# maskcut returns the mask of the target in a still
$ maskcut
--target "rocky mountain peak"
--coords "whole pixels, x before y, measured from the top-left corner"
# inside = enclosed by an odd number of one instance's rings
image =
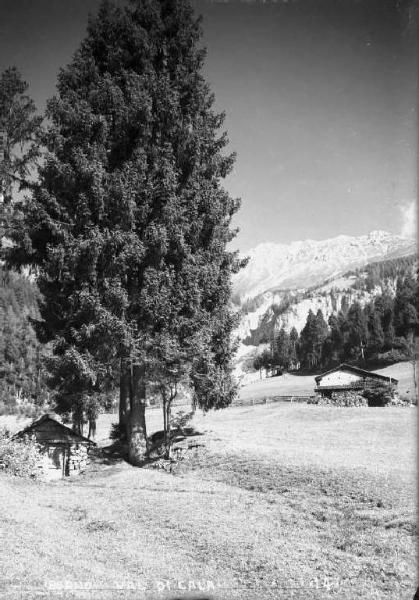
[[[243,301],[268,291],[290,289],[306,289],[331,278],[337,277],[349,270],[366,265],[370,262],[408,255],[417,251],[414,241],[380,230],[356,237],[344,235],[325,240],[313,240],[297,241],[286,244],[268,242],[260,244],[245,254],[250,258],[248,265],[236,275],[233,281],[233,289],[236,297]]]

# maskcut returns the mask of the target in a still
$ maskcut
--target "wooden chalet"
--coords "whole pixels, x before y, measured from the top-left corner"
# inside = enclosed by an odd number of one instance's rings
[[[46,414],[21,431],[13,437],[17,439],[27,436],[34,436],[43,451],[43,462],[39,467],[44,478],[50,480],[80,473],[86,467],[88,460],[88,454],[91,447],[96,445],[93,441],[75,432],[55,419],[51,415]]]
[[[399,381],[396,379],[365,370],[355,366],[343,363],[336,367],[314,378],[316,383],[315,393],[329,398],[334,393],[353,391],[357,391],[361,392],[366,388],[386,385],[390,388],[395,388]]]

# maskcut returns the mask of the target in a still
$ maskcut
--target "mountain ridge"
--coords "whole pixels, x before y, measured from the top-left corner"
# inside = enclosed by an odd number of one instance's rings
[[[416,240],[406,239],[394,234],[379,230],[362,236],[341,235],[324,240],[309,240],[292,242],[288,244],[278,244],[270,241],[260,244],[248,252],[249,262],[233,279],[233,294],[240,304],[265,292],[282,289],[305,289],[337,277],[352,269],[364,266],[372,262],[379,262],[390,258],[406,256],[417,253]]]

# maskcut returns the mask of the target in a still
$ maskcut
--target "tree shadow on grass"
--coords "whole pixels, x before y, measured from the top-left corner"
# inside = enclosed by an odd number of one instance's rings
[[[91,467],[110,466],[122,465],[128,462],[128,453],[126,443],[116,439],[112,444],[102,447],[98,447],[92,448],[89,455],[91,464]],[[146,457],[137,467],[153,467],[159,461],[163,460],[166,451],[164,445],[164,431],[158,431],[149,436],[148,442],[149,445]],[[190,442],[188,440],[204,434],[191,427],[184,427],[181,432],[174,431],[172,435],[172,447],[176,448],[176,444],[184,443],[189,450],[202,444]],[[176,459],[171,458],[172,462],[176,462]]]
[[[108,446],[92,448],[89,454],[91,465],[104,466],[109,466],[121,464],[127,461],[127,455],[126,448],[118,440]]]

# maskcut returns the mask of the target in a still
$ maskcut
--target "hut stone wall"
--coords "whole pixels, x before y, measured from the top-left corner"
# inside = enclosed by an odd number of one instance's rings
[[[87,467],[88,463],[88,451],[86,445],[82,444],[74,444],[69,447],[68,468],[68,475],[76,474],[83,470]]]
[[[45,445],[43,451],[41,460],[37,467],[38,477],[45,480],[52,480],[59,479],[65,476],[76,475],[85,470],[89,462],[88,449],[86,445],[82,444],[73,444],[68,446],[58,445]]]

